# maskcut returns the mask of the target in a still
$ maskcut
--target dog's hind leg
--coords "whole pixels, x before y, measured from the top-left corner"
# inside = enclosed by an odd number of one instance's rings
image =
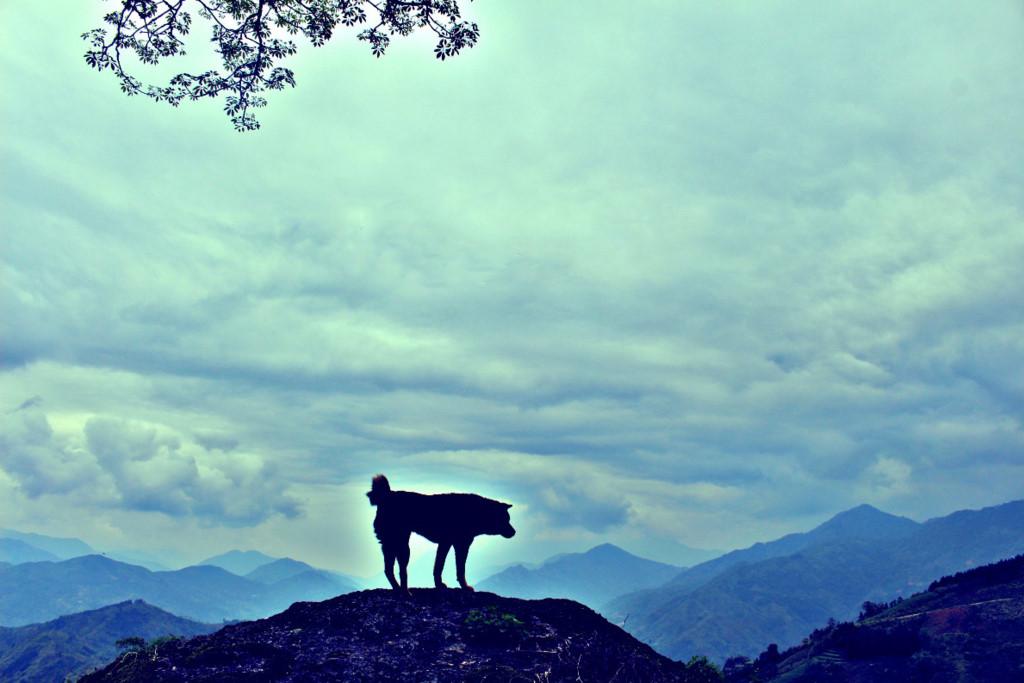
[[[465,575],[465,567],[469,549],[472,539],[465,541],[460,541],[455,544],[456,561],[457,579],[459,584],[464,590],[471,591],[473,590],[472,586],[468,585]]]
[[[438,545],[434,566],[433,573],[435,588],[442,589],[447,587],[443,581],[443,571],[448,553],[451,547],[451,543],[441,542]]]

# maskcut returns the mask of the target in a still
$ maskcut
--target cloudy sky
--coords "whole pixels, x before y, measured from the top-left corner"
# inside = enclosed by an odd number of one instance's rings
[[[482,541],[481,563],[532,560],[609,541],[660,560],[681,561],[680,545],[726,549],[804,529],[862,501],[919,519],[1024,497],[1024,88],[1024,5],[1017,1],[787,2],[477,0],[463,9],[484,32],[477,48],[441,64],[425,36],[397,42],[381,61],[346,34],[292,59],[299,87],[271,96],[259,133],[237,134],[216,101],[172,107],[121,96],[115,80],[87,69],[79,34],[97,25],[109,2],[0,3],[2,279],[0,283],[0,526],[82,538],[101,548],[169,549],[190,560],[232,548],[256,548],[363,575],[379,570],[365,490],[373,473],[386,472],[395,487],[427,491],[470,490],[511,502],[517,538]],[[198,33],[189,60],[214,59]]]

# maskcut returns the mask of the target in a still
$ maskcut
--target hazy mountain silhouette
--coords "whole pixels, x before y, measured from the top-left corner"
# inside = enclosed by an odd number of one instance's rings
[[[71,674],[81,674],[109,661],[117,654],[116,640],[132,636],[150,639],[170,634],[189,637],[214,631],[221,626],[205,624],[181,618],[141,601],[131,601],[108,606],[95,610],[64,616],[52,621],[15,628],[0,628],[0,680],[10,683],[45,681],[61,681]]]
[[[585,552],[556,555],[534,569],[520,564],[506,569],[479,583],[479,589],[509,596],[530,599],[553,597],[572,599],[597,609],[614,597],[633,589],[662,584],[680,571],[679,567],[642,558],[611,544],[602,544]]]
[[[264,564],[245,574],[246,578],[265,584],[269,584],[307,572],[315,572],[319,570],[306,563],[289,558],[281,558]]]
[[[18,539],[8,538],[0,538],[0,560],[12,564],[18,564],[27,562],[56,561],[60,559],[54,554],[38,548]]]
[[[109,550],[101,554],[112,559],[125,563],[144,567],[152,571],[170,571],[177,567],[181,567],[187,564],[179,559],[175,561],[169,558],[162,557],[165,553],[156,554],[140,550],[130,549],[119,549],[117,550]]]
[[[756,561],[733,563],[695,587],[681,580],[686,574],[653,591],[629,595],[614,600],[607,609],[616,621],[626,620],[626,629],[667,655],[679,658],[701,653],[720,661],[731,655],[756,653],[771,641],[787,647],[829,618],[848,619],[855,615],[864,600],[885,600],[923,588],[936,577],[966,567],[992,562],[1024,551],[1024,500],[978,511],[960,512],[915,526],[908,536],[883,513],[857,508],[853,524],[847,516],[836,535],[831,530],[793,554]],[[859,519],[872,517],[888,525],[888,529],[867,539]]]
[[[268,611],[277,612],[287,608],[294,602],[303,601],[319,601],[358,590],[357,586],[343,577],[324,571],[315,569],[291,575],[267,585],[266,598],[262,603]]]
[[[320,603],[301,603],[270,619],[227,626],[216,633],[165,646],[149,657],[121,657],[104,669],[84,678],[83,683],[108,681],[150,683],[185,680],[226,681],[361,681],[365,682],[424,681],[643,681],[647,683],[684,683],[693,679],[686,665],[666,659],[582,605],[568,600],[527,601],[462,590],[413,589],[411,598],[388,590],[361,591]]]
[[[856,622],[832,623],[810,633],[799,646],[781,653],[769,649],[753,660],[732,660],[726,668],[728,683],[749,683],[760,682],[817,683],[823,681],[843,681],[849,683],[879,683],[893,681],[1019,681],[1024,666],[1024,555],[937,580],[927,590],[890,605],[876,604]]]
[[[97,553],[94,549],[82,540],[75,538],[54,537],[35,533],[22,532],[10,529],[0,529],[0,538],[15,539],[52,554],[58,559],[67,559]]]
[[[244,551],[238,550],[232,550],[203,560],[197,565],[208,565],[217,566],[239,576],[244,576],[262,566],[282,558],[271,557],[261,552],[253,550]]]
[[[838,514],[808,532],[793,533],[769,542],[759,542],[747,548],[733,551],[681,571],[668,584],[653,589],[634,591],[618,597],[600,608],[602,613],[613,615],[613,620],[620,621],[633,615],[660,614],[666,610],[666,598],[675,599],[692,591],[731,568],[746,563],[753,563],[776,557],[785,557],[817,543],[858,538],[896,538],[908,536],[918,530],[920,524],[908,518],[892,515],[865,504]]]
[[[341,573],[317,568],[301,561],[286,557],[263,565],[246,574],[245,578],[269,585],[284,581],[298,581],[305,575],[310,574],[330,581],[345,589],[340,592],[349,592],[359,589],[359,584],[357,579]],[[308,576],[306,580],[312,580]]]
[[[670,583],[680,587],[696,587],[730,567],[741,564],[790,555],[810,546],[831,541],[841,541],[851,539],[879,539],[907,537],[919,529],[920,524],[908,518],[889,514],[865,503],[840,513],[810,531],[790,534],[766,543],[757,543],[745,549],[737,550],[682,571]]]
[[[234,574],[213,565],[187,567],[176,571],[154,572],[96,555],[90,555],[60,562],[25,563],[0,569],[0,625],[15,626],[43,621],[62,615],[100,607],[125,600],[140,599],[178,615],[205,622],[219,622],[232,619],[264,617],[282,609],[297,600],[320,599],[349,590],[349,586],[326,577],[315,577],[266,585]]]

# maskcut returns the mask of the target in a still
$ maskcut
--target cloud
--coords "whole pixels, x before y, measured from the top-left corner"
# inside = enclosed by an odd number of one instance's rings
[[[15,408],[12,412],[17,412],[23,410],[27,410],[39,406],[42,402],[42,397],[37,395],[25,400]]]
[[[88,418],[80,434],[56,434],[45,415],[35,409],[4,417],[5,423],[0,442],[0,466],[29,498],[71,496],[97,504],[126,510],[161,513],[173,517],[191,516],[227,525],[255,525],[275,515],[294,517],[301,513],[300,503],[287,493],[287,484],[261,458],[248,454],[205,450],[200,445],[183,442],[180,437],[150,425],[108,418]]]
[[[764,6],[655,1],[588,8],[583,32],[580,6],[524,1],[475,7],[486,36],[474,51],[442,66],[410,46],[377,61],[330,47],[298,57],[299,88],[274,98],[255,137],[232,134],[215,105],[172,109],[125,97],[81,64],[80,46],[63,43],[99,19],[86,5],[56,14],[25,4],[0,8],[12,37],[0,51],[0,66],[15,89],[2,105],[12,135],[0,140],[5,177],[0,208],[10,229],[0,266],[5,396],[46,396],[46,415],[30,401],[3,430],[4,468],[26,496],[54,497],[210,524],[329,524],[296,516],[295,489],[353,485],[378,470],[401,473],[411,487],[495,489],[542,533],[568,538],[671,536],[718,547],[792,530],[866,500],[917,518],[1020,494],[1009,483],[1024,476],[1022,302],[1017,282],[1024,257],[1024,173],[1014,152],[1024,98],[1014,75],[1022,58],[1018,9],[1005,2],[972,7],[950,1],[827,7],[810,24],[797,4]]]
[[[93,487],[103,472],[90,453],[55,434],[44,414],[39,411],[29,408],[23,411],[0,416],[0,467],[17,482],[21,490],[30,497],[34,498],[47,494],[63,494],[78,493]]]
[[[869,490],[866,494],[877,500],[883,500],[912,491],[913,484],[912,480],[913,468],[908,464],[896,458],[884,456],[879,456],[874,463],[869,466],[865,473]]]

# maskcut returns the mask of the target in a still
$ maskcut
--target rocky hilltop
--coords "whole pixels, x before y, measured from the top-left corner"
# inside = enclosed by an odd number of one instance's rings
[[[490,593],[424,589],[405,597],[386,590],[369,590],[345,595],[319,603],[296,603],[284,612],[269,618],[227,626],[215,633],[186,640],[164,642],[121,655],[113,663],[81,679],[88,682],[241,681],[434,681],[441,682],[474,681],[530,682],[541,681],[643,681],[651,683],[689,680],[688,666],[661,656],[588,608],[572,601],[559,599],[527,600],[500,597]]]

